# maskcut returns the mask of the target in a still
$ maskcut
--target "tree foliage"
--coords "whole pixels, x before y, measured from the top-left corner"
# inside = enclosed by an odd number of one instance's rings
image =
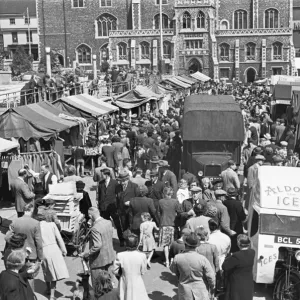
[[[26,53],[24,48],[22,46],[18,46],[15,53],[14,53],[12,62],[10,66],[12,71],[13,76],[17,76],[28,71],[32,70],[32,64],[33,58]]]
[[[58,58],[58,54],[56,51],[52,50],[51,50],[50,54],[51,64],[51,69],[53,73],[57,73],[61,68],[61,66],[60,62]],[[38,67],[38,71],[44,73],[46,73],[47,69],[46,62],[46,55],[44,55],[41,59]]]

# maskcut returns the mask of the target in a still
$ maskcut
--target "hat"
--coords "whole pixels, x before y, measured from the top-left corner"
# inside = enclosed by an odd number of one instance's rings
[[[200,242],[196,234],[197,233],[192,232],[190,235],[186,236],[183,237],[183,240],[185,244],[186,245],[190,247],[196,248],[197,247],[200,245]]]
[[[229,188],[227,192],[227,196],[230,197],[236,197],[237,196],[237,192],[235,188]]]
[[[158,164],[160,160],[158,156],[153,156],[151,160],[150,159],[150,163],[153,163]]]
[[[150,172],[150,176],[158,176],[158,171],[156,170],[151,170]]]
[[[9,243],[10,247],[15,249],[22,248],[24,246],[25,242],[26,238],[27,240],[27,235],[25,234],[20,233],[16,233],[10,238]]]
[[[132,114],[131,117],[132,119],[136,119],[137,118],[137,114]]]
[[[263,151],[261,147],[257,147],[253,149],[253,153],[256,154],[261,154]]]
[[[255,156],[255,160],[263,160],[264,162],[265,158],[263,155],[258,154],[258,155]]]
[[[279,163],[284,161],[282,157],[278,155],[276,155],[272,157],[273,162],[275,163]]]
[[[213,180],[212,183],[214,185],[218,183],[223,183],[223,179],[221,178],[217,178]]]
[[[144,185],[140,185],[138,188],[140,193],[147,193],[148,192],[148,188]]]
[[[221,189],[220,189],[218,190],[217,190],[214,192],[216,197],[223,196],[227,195],[226,191],[225,191]]]
[[[282,141],[280,142],[281,146],[285,146],[285,147],[289,144],[285,141]]]
[[[169,167],[168,161],[164,160],[160,160],[158,163],[159,166],[162,167]]]
[[[130,176],[128,172],[124,170],[125,171],[120,172],[118,178],[117,179],[121,181],[127,180]]]
[[[291,130],[295,130],[295,126],[294,125],[290,125],[289,128]]]
[[[263,136],[268,140],[271,140],[271,135],[268,133]]]
[[[203,190],[201,188],[197,186],[193,186],[190,190],[192,192],[200,192]]]
[[[77,180],[76,185],[77,192],[83,191],[83,190],[85,187],[85,183],[82,181],[78,181]],[[101,171],[103,171],[102,169]]]

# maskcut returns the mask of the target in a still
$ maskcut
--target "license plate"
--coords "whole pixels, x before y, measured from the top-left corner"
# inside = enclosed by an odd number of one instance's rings
[[[276,243],[291,245],[300,245],[300,237],[281,236],[275,236],[274,241]]]

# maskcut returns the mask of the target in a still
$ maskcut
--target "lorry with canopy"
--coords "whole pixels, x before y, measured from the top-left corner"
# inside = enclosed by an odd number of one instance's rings
[[[194,174],[198,174],[205,177],[215,178],[219,177],[222,171],[227,168],[228,160],[233,160],[239,165],[241,157],[241,146],[245,137],[245,133],[243,117],[239,106],[235,101],[233,97],[229,95],[218,95],[214,96],[206,95],[193,95],[186,98],[184,103],[183,122],[182,136],[183,140],[183,155],[182,168]]]
[[[248,221],[248,235],[251,241],[251,245],[256,254],[254,262],[253,275],[255,283],[274,284],[273,300],[282,300],[286,299],[293,300],[300,299],[300,275],[299,271],[300,251],[300,186],[299,181],[300,169],[296,168],[276,166],[261,166],[259,168],[255,184],[251,191],[250,198]]]

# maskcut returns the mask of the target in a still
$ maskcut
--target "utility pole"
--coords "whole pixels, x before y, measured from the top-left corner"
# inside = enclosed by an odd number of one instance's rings
[[[27,6],[27,19],[28,29],[28,33],[29,49],[29,54],[31,57],[32,52],[31,51],[31,38],[30,25],[29,10]]]
[[[164,67],[163,50],[163,28],[162,19],[163,21],[162,14],[162,0],[159,0],[160,14],[160,68],[161,74],[164,74],[165,69]]]

